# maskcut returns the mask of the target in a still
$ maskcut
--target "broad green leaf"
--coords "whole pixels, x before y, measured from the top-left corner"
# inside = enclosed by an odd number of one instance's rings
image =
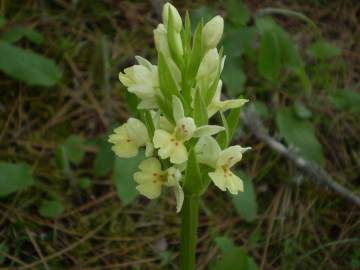
[[[193,114],[194,120],[197,126],[199,126],[206,125],[208,121],[207,109],[205,105],[204,101],[201,95],[199,90],[197,90],[195,95],[194,106]]]
[[[8,162],[4,162],[0,161],[0,198],[17,191],[24,189],[33,185],[34,181],[32,177],[32,173],[31,168],[29,165],[21,163],[17,164],[10,163]]]
[[[279,26],[278,25],[271,17],[267,16],[257,17],[255,22],[256,26],[256,27],[261,34],[265,33],[263,32],[271,31],[275,28]]]
[[[279,45],[278,40],[274,31],[268,30],[270,31],[265,31],[261,37],[260,49],[259,56],[258,65],[258,69],[259,73],[267,79],[274,82],[278,79],[281,67],[281,53]]]
[[[33,29],[25,27],[15,27],[5,32],[1,35],[1,39],[10,43],[13,43],[18,41],[23,38],[26,38],[36,44],[42,44],[43,42],[43,35],[37,31]]]
[[[142,150],[136,157],[130,158],[115,158],[114,177],[115,184],[117,189],[117,193],[120,199],[123,203],[125,205],[129,204],[135,200],[138,195],[136,188],[136,184],[133,178],[134,173],[138,171],[138,167],[141,161],[144,160],[144,154]]]
[[[33,52],[26,50],[20,48],[12,45],[8,42],[0,41],[0,70],[12,77],[19,80],[24,82],[30,85],[49,86],[53,86],[58,82],[61,77],[61,73],[53,61],[43,56]]]
[[[130,111],[134,117],[137,117],[139,115],[139,111],[137,108],[140,102],[139,98],[134,94],[124,90],[124,91],[121,92],[124,93],[125,101],[126,99],[126,104],[130,110]]]
[[[315,42],[307,49],[308,54],[314,58],[321,60],[325,60],[333,58],[339,56],[341,53],[341,49],[327,41],[323,40],[320,40]]]
[[[210,265],[210,270],[222,270],[226,269],[237,270],[256,270],[257,266],[252,258],[248,256],[242,248],[234,245],[231,239],[225,237],[220,237],[215,240],[218,245],[223,253],[223,257]]]
[[[172,123],[176,123],[174,121],[171,104],[170,100],[166,99],[164,99],[160,96],[158,95],[156,96],[157,104],[163,114],[167,119],[169,121]]]
[[[64,208],[63,204],[59,201],[55,200],[43,200],[40,206],[39,211],[40,215],[41,215],[44,217],[51,218],[55,218],[59,216],[64,212]]]
[[[248,7],[245,5],[243,1],[239,0],[226,0],[225,3],[226,9],[228,13],[228,17],[231,22],[238,27],[244,26],[249,20],[250,18],[250,13]]]
[[[179,96],[178,86],[171,72],[170,68],[167,63],[166,59],[162,53],[159,53],[158,62],[158,66],[159,72],[158,70],[159,78],[160,88],[164,97],[170,100],[171,102],[172,96],[172,95]]]
[[[231,60],[233,56],[234,57],[238,57],[244,54],[253,59],[255,55],[255,45],[256,37],[257,31],[256,33],[256,28],[252,26],[253,27],[243,27],[239,29],[232,30],[225,32],[224,38],[222,43],[224,47],[225,56],[226,54]]]
[[[202,180],[202,176],[200,172],[199,165],[196,158],[195,150],[192,148],[189,153],[189,156],[187,164],[186,175],[185,175],[183,188],[185,193],[188,194],[198,194],[201,192],[202,184],[203,186]]]
[[[239,59],[231,59],[233,60],[226,61],[225,64],[222,77],[228,94],[229,96],[234,97],[238,95],[244,91],[244,87],[246,80],[246,76],[243,71],[241,67],[241,65]]]
[[[301,102],[295,102],[295,104],[293,106],[294,111],[297,117],[298,116],[300,118],[306,119],[311,117],[312,115],[311,111]]]
[[[74,164],[77,165],[81,162],[85,154],[84,147],[84,140],[81,136],[77,135],[71,135],[71,136],[67,138],[63,145],[67,159]]]
[[[229,252],[230,251],[235,248],[235,246],[232,240],[227,237],[223,236],[225,237],[219,237],[215,238],[215,241],[216,243],[219,247],[223,253]]]
[[[325,164],[324,163],[324,156],[322,146],[319,142],[315,134],[314,128],[311,123],[305,120],[300,119],[294,115],[293,111],[289,108],[284,108],[276,112],[276,123],[280,133],[284,138],[289,145],[295,147],[295,150],[299,152],[300,155],[307,160],[315,162],[321,165]]]
[[[244,221],[250,222],[254,221],[257,215],[257,212],[258,208],[255,190],[252,181],[249,176],[240,171],[235,172],[243,181],[244,187],[244,191],[239,193],[238,195],[231,195],[234,206],[237,212]]]
[[[113,169],[114,165],[114,155],[112,151],[110,145],[107,141],[107,137],[103,137],[100,141],[97,153],[95,158],[94,165],[94,172],[96,176],[101,176],[105,175],[111,171]]]
[[[195,31],[194,33],[192,50],[190,56],[190,61],[187,68],[187,78],[191,81],[193,81],[198,71],[199,66],[203,56],[203,44],[202,37],[203,25],[201,21],[197,26]]]
[[[343,110],[345,110],[356,113],[360,113],[360,94],[356,92],[349,90],[337,90],[336,92],[331,95],[330,96],[330,100],[333,105],[337,108]]]

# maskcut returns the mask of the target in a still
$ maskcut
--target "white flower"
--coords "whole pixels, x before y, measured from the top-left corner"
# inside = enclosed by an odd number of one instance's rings
[[[139,108],[144,109],[157,108],[155,96],[160,94],[158,75],[157,67],[145,59],[141,57],[137,56],[136,58],[139,64],[125,69],[123,73],[119,72],[119,78],[122,83],[127,87],[129,92],[134,93],[137,97],[141,99],[141,103],[139,104]]]
[[[212,101],[211,102],[208,107],[208,114],[209,118],[219,111],[223,112],[229,109],[232,109],[240,107],[244,105],[249,100],[245,99],[232,99],[221,101],[221,94],[222,82],[223,81],[219,80],[218,86]]]
[[[172,187],[175,193],[177,204],[177,212],[180,211],[183,203],[184,197],[183,191],[179,183],[182,176],[179,170],[173,167],[171,167],[165,171],[161,170],[161,164],[158,159],[154,158],[150,158],[141,162],[139,166],[140,171],[134,174],[134,181],[138,184],[136,188],[141,194],[150,199],[154,199],[160,196],[163,186]]]
[[[242,159],[242,154],[250,148],[244,148],[238,145],[230,147],[222,151],[215,139],[209,136],[205,136],[200,139],[196,146],[196,152],[198,156],[198,161],[209,166],[214,168],[216,170],[214,172],[210,172],[209,176],[213,182],[217,187],[223,191],[229,190],[230,193],[234,194],[238,194],[239,191],[243,191],[243,183],[241,179],[233,173],[230,169],[234,165]]]
[[[112,149],[117,156],[124,158],[128,158],[136,156],[138,153],[138,149],[143,146],[146,146],[146,155],[151,157],[153,150],[153,146],[150,140],[147,130],[146,126],[139,120],[134,118],[129,118],[127,122],[114,130],[114,134],[110,134],[108,141],[113,144]]]
[[[199,137],[207,135],[211,135],[219,132],[225,129],[219,126],[213,126],[207,125],[197,128],[193,119],[193,118],[184,116],[184,110],[181,101],[177,97],[173,96],[173,113],[176,125],[172,132],[167,131],[162,129],[155,130],[153,141],[155,148],[159,148],[158,155],[163,159],[170,158],[170,162],[176,164],[180,164],[188,160],[188,153],[184,143],[194,137]]]
[[[167,32],[165,27],[163,24],[159,24],[155,30],[154,31],[154,36],[155,44],[157,51],[162,53],[165,56],[170,56],[170,50],[168,44],[167,36]]]
[[[206,48],[210,49],[215,48],[218,44],[222,36],[224,28],[224,21],[222,17],[220,16],[216,16],[204,25],[202,36]]]

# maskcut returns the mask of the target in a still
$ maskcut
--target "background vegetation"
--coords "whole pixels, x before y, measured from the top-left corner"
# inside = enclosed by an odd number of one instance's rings
[[[0,6],[0,170],[0,266],[4,269],[177,269],[179,241],[179,217],[175,212],[175,200],[170,194],[152,202],[138,196],[131,180],[133,165],[114,157],[106,140],[109,131],[135,113],[132,96],[127,95],[117,78],[118,72],[133,64],[135,55],[145,56],[154,62],[153,28],[158,24],[161,1],[3,1]],[[219,14],[226,18],[223,45],[227,60],[222,78],[228,95],[234,97],[241,95],[249,98],[270,135],[285,144],[298,155],[326,170],[339,184],[358,194],[360,190],[360,95],[359,91],[360,43],[360,6],[358,1],[315,0],[301,1],[271,0],[242,2],[234,0],[212,1],[173,1],[183,14],[189,9],[193,21]],[[244,125],[237,130],[237,142],[253,148],[245,157],[238,171],[246,181],[246,193],[232,197],[211,187],[202,201],[198,247],[198,269],[360,269],[360,206],[318,183],[317,177],[308,177],[289,160],[268,148],[266,144],[251,134]]]

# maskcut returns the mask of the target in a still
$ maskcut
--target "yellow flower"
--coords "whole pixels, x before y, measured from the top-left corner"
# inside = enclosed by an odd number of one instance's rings
[[[139,166],[140,171],[134,174],[134,181],[138,184],[136,188],[140,193],[149,199],[154,199],[160,196],[163,186],[172,187],[175,193],[177,204],[177,211],[178,213],[181,209],[184,197],[182,188],[179,183],[182,176],[179,170],[173,167],[171,167],[164,172],[161,168],[161,164],[158,159],[154,158],[150,158],[141,162]]]
[[[148,134],[146,126],[139,120],[134,118],[129,118],[127,122],[114,130],[114,134],[110,134],[108,141],[113,144],[112,149],[117,156],[124,158],[128,158],[136,156],[138,153],[138,149],[143,146],[146,146],[146,155],[148,156],[152,155],[153,147]]]
[[[219,111],[223,112],[229,109],[233,109],[236,108],[241,107],[246,103],[249,101],[246,99],[230,99],[222,101],[221,100],[221,95],[222,81],[220,80],[216,91],[212,101],[211,102],[208,107],[208,116],[210,117],[212,116]]]
[[[154,95],[160,94],[157,66],[153,65],[145,59],[141,57],[137,56],[136,58],[139,64],[125,69],[123,73],[119,72],[119,78],[122,83],[128,88],[128,91],[136,95],[141,101],[138,107],[140,109],[146,109],[157,108],[156,100]]]
[[[187,161],[188,157],[187,150],[184,143],[194,137],[199,137],[207,135],[212,135],[221,131],[225,128],[218,126],[206,125],[197,128],[194,121],[192,117],[184,117],[184,110],[181,101],[175,96],[173,96],[173,113],[176,125],[172,133],[166,130],[160,129],[155,130],[153,141],[155,148],[159,148],[158,155],[163,159],[170,158],[170,162],[176,164],[180,164]]]
[[[215,170],[214,172],[210,172],[209,176],[213,182],[217,187],[223,191],[229,190],[230,193],[234,194],[238,194],[239,191],[243,191],[243,181],[229,169],[234,165],[242,159],[242,154],[250,148],[244,148],[238,145],[230,147],[222,151],[215,139],[209,136],[205,136],[200,139],[196,146],[196,150],[198,157],[199,162],[200,162],[214,168]]]

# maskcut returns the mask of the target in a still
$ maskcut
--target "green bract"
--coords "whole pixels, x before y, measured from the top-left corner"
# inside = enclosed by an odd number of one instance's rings
[[[216,16],[204,25],[201,21],[197,26],[195,32],[191,33],[190,20],[187,14],[184,24],[175,7],[168,3],[163,8],[163,23],[158,25],[154,32],[155,45],[158,55],[158,62],[156,66],[140,56],[136,57],[138,64],[125,69],[119,76],[120,80],[128,91],[136,95],[139,100],[138,108],[143,119],[131,118],[124,124],[114,130],[114,134],[110,135],[109,142],[115,144],[112,148],[116,155],[123,158],[131,158],[137,156],[139,148],[146,147],[146,159],[140,163],[139,170],[134,176],[138,192],[150,199],[158,198],[163,187],[173,188],[177,202],[177,210],[180,211],[185,196],[199,196],[205,191],[210,180],[223,191],[228,190],[234,194],[244,190],[242,180],[231,172],[230,168],[236,163],[240,161],[243,153],[248,149],[240,146],[227,147],[236,128],[241,106],[246,103],[247,99],[221,100],[221,93],[222,83],[220,76],[223,69],[225,58],[221,50],[216,48],[223,34],[224,23],[222,17]],[[215,114],[220,114],[223,121],[222,126],[210,125],[209,121]],[[223,113],[228,110],[232,110],[226,118]],[[215,134],[219,135],[214,139]]]

